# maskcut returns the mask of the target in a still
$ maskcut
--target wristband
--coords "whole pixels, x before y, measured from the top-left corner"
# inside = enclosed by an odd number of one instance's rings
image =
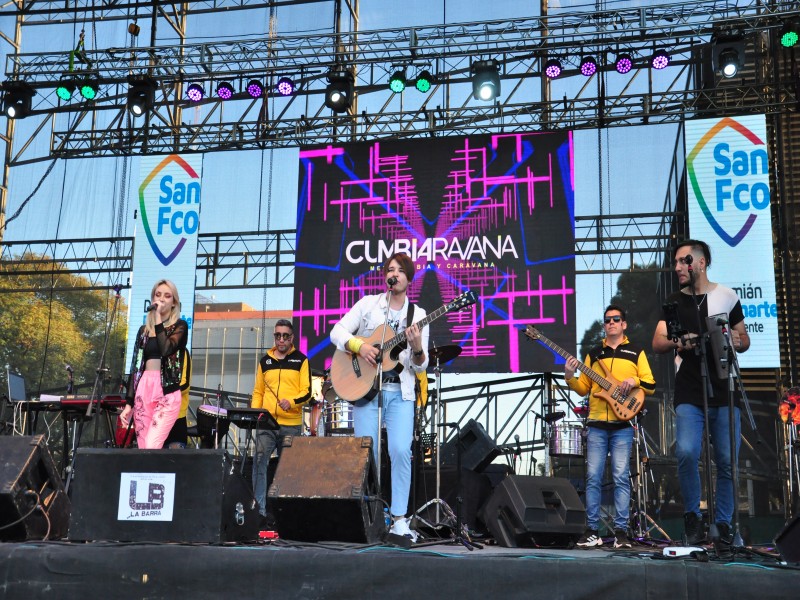
[[[423,356],[424,352],[424,349],[420,349],[419,351],[413,351],[413,356],[415,357],[419,357]]]
[[[364,341],[356,337],[352,337],[347,343],[347,348],[353,353],[357,355],[364,343]]]

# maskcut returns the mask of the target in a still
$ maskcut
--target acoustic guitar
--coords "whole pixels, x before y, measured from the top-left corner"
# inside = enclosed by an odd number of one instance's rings
[[[330,370],[331,382],[338,398],[354,402],[364,397],[373,388],[377,374],[377,366],[372,365],[359,355],[337,349],[334,354]],[[387,373],[397,366],[399,354],[406,346],[405,331],[398,334],[388,325],[380,325],[368,338],[359,338],[381,350],[383,372]],[[468,290],[455,299],[429,314],[417,322],[421,329],[445,314],[463,309],[477,303],[477,293]],[[381,349],[381,340],[385,341]]]
[[[613,377],[603,361],[597,361],[605,373],[605,378],[581,361],[578,361],[578,369],[585,374],[594,382],[601,386],[601,390],[594,395],[606,401],[618,419],[629,422],[644,406],[645,391],[638,387],[632,388],[627,395],[623,395],[619,387],[621,382]],[[529,339],[540,341],[566,359],[574,357],[543,335],[533,325],[527,325],[524,333]]]

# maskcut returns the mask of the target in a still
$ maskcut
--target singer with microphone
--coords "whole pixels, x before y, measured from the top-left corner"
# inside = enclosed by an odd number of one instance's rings
[[[745,352],[750,345],[740,301],[732,289],[709,280],[707,272],[711,265],[710,247],[703,241],[689,239],[679,243],[674,255],[674,268],[681,289],[668,297],[665,306],[677,311],[678,321],[687,334],[677,337],[669,334],[666,315],[658,322],[653,338],[653,350],[658,353],[674,353],[676,370],[674,398],[676,418],[676,448],[679,484],[684,501],[684,526],[688,545],[697,545],[706,540],[700,509],[701,490],[699,464],[705,427],[704,400],[704,380],[701,367],[703,353],[696,351],[704,333],[703,326],[708,316],[726,313],[730,324],[730,335],[734,351]],[[712,442],[716,467],[716,483],[715,518],[721,541],[730,543],[734,501],[732,477],[733,456],[731,452],[728,399],[728,381],[719,377],[714,368],[707,369],[709,382],[707,393],[709,431]],[[734,432],[738,457],[740,433],[739,391],[734,395]]]
[[[126,396],[126,405],[120,416],[123,425],[128,426],[132,417],[137,437],[137,446],[141,449],[161,449],[180,413],[182,400],[181,391],[182,377],[187,359],[188,323],[179,317],[181,308],[178,292],[173,282],[163,279],[153,286],[145,324],[139,328],[136,338]]]
[[[587,456],[585,501],[587,518],[587,530],[577,543],[577,547],[586,548],[602,546],[604,541],[599,532],[602,482],[607,456],[610,455],[610,464],[614,487],[614,549],[629,549],[632,545],[628,535],[631,490],[630,479],[630,458],[634,435],[632,423],[619,419],[601,394],[606,390],[600,382],[605,382],[607,373],[619,382],[619,392],[625,397],[637,388],[649,396],[654,393],[655,383],[651,368],[643,348],[629,340],[625,333],[627,326],[625,309],[612,303],[604,311],[603,325],[605,336],[601,345],[591,349],[585,358],[584,365],[596,373],[598,377],[591,378],[583,371],[578,378],[574,377],[581,363],[573,356],[566,361],[564,376],[570,388],[583,396],[589,394],[589,412],[587,420],[586,452]]]
[[[365,397],[354,404],[354,428],[356,436],[372,436],[374,453],[378,447],[378,437],[380,433],[379,412],[386,427],[391,465],[391,533],[416,540],[416,532],[412,532],[406,517],[411,481],[411,447],[413,434],[416,374],[425,371],[429,361],[426,350],[428,346],[428,330],[416,324],[428,315],[425,310],[409,301],[407,290],[415,274],[413,262],[406,253],[396,253],[388,259],[382,270],[389,292],[362,297],[334,327],[330,335],[331,340],[338,349],[359,355],[375,367],[379,358],[379,349],[360,338],[368,337],[386,322],[396,332],[405,332],[408,347],[400,352],[398,366],[403,365],[398,374],[397,369],[382,373],[383,406],[380,412],[377,397]]]

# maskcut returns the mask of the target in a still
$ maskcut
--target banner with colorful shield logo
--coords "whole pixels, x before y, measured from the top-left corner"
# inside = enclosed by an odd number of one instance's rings
[[[773,368],[779,366],[778,317],[774,272],[768,154],[765,117],[760,115],[687,121],[686,127],[686,166],[689,183],[689,225],[691,237],[707,242],[711,248],[712,260],[709,279],[734,289],[740,298],[751,343],[750,351],[738,356],[741,368]]]
[[[136,209],[138,218],[134,243],[134,264],[129,302],[129,324],[126,359],[126,369],[130,366],[131,355],[138,328],[144,323],[153,285],[162,278],[175,282],[181,302],[182,317],[189,325],[189,345],[191,341],[195,287],[196,262],[202,182],[202,155],[144,156],[141,161],[139,185],[137,189]]]

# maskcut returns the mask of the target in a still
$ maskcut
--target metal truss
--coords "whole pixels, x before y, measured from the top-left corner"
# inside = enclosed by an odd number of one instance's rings
[[[4,243],[0,245],[0,293],[111,289],[118,283],[124,288],[129,287],[133,261],[133,237],[51,240]],[[197,290],[290,287],[294,286],[295,230],[254,232],[206,234],[198,235],[197,268]],[[66,275],[86,277],[89,281],[85,285],[76,277],[67,278]],[[21,276],[26,276],[24,285],[20,284]]]
[[[800,13],[795,4],[777,3],[767,6],[753,2],[683,2],[637,8],[540,16],[488,22],[434,25],[394,30],[337,32],[165,46],[85,50],[85,63],[70,75],[97,74],[104,88],[97,101],[58,104],[51,89],[68,70],[69,52],[9,55],[6,76],[23,80],[40,92],[30,118],[41,118],[30,138],[6,163],[16,165],[58,158],[181,152],[204,152],[405,137],[418,137],[564,128],[587,128],[677,122],[689,116],[781,111],[797,102],[794,82],[768,78],[761,72],[751,81],[726,81],[714,90],[691,89],[692,66],[698,62],[698,52],[720,28],[746,32],[758,46],[757,33],[766,34]],[[268,82],[280,74],[291,74],[300,85],[298,94],[287,100],[245,101],[239,92],[237,102],[208,99],[200,104],[206,113],[200,123],[185,123],[181,112],[189,105],[181,97],[184,82],[259,79]],[[329,68],[343,65],[353,70],[357,76],[356,97],[378,105],[336,117],[324,108],[322,100]],[[469,73],[471,60],[479,56],[498,59],[506,92],[496,105],[475,105],[471,100]],[[147,74],[159,83],[154,110],[142,123],[132,121],[124,106],[129,74]],[[569,75],[575,75],[581,52],[594,52],[601,58],[601,73],[580,85],[582,77],[546,82],[541,75],[546,59],[558,56]],[[411,78],[415,69],[431,69],[438,81],[427,95],[412,91],[396,96],[387,91],[386,78],[396,68],[405,68]],[[611,83],[606,59],[621,50],[635,55],[637,67],[626,83]],[[667,47],[673,58],[672,74],[656,79],[645,63],[654,49]],[[244,2],[188,2],[186,13],[272,5]],[[36,155],[32,138],[50,133],[50,153]],[[55,3],[22,3],[30,9],[58,10]],[[90,11],[85,0],[64,12]],[[445,105],[432,105],[444,96]]]

